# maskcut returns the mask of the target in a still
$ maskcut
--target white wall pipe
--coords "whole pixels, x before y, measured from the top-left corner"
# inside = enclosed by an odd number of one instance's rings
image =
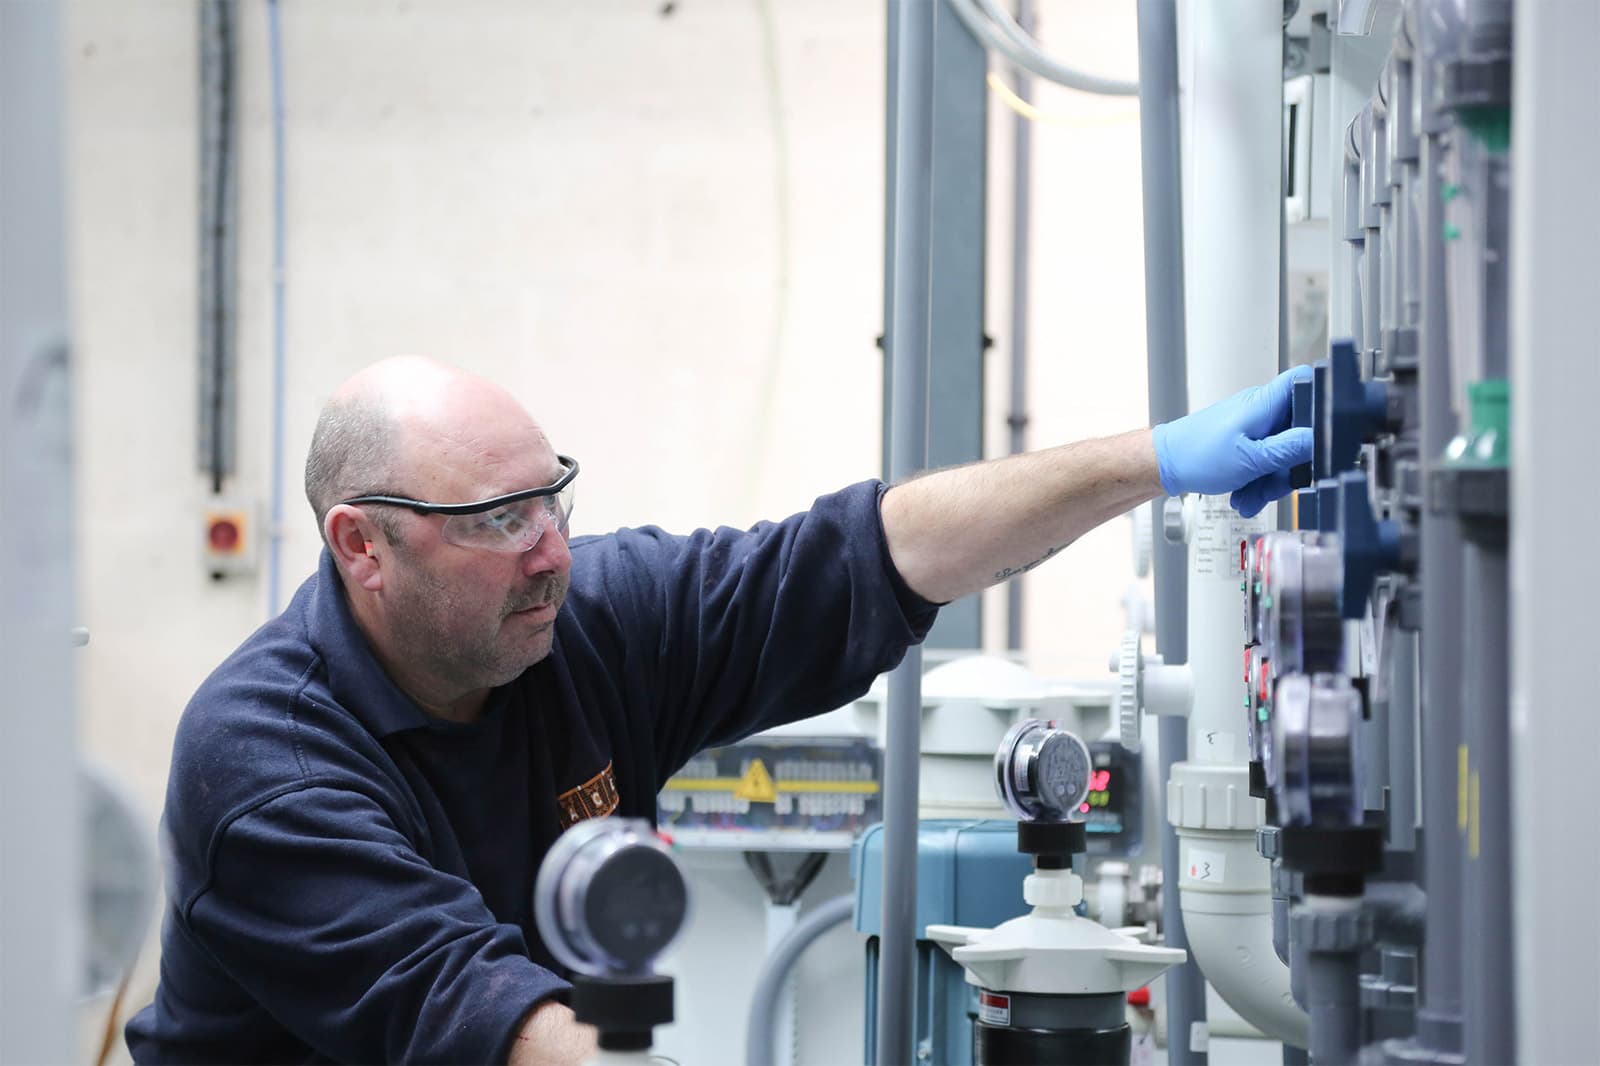
[[[1273,377],[1277,369],[1279,299],[1282,36],[1282,0],[1232,0],[1228,3],[1188,3],[1182,10],[1180,45],[1185,63],[1185,254],[1189,401],[1191,411]],[[1262,803],[1249,797],[1240,651],[1243,645],[1240,542],[1253,533],[1268,531],[1270,510],[1252,520],[1241,519],[1222,497],[1205,497],[1192,508],[1188,580],[1188,658],[1194,681],[1188,760],[1172,769],[1168,816],[1180,835],[1180,897],[1192,955],[1216,990],[1240,1016],[1273,1038],[1305,1047],[1306,1018],[1289,997],[1289,972],[1272,948],[1270,866],[1255,850],[1255,829],[1263,819]]]

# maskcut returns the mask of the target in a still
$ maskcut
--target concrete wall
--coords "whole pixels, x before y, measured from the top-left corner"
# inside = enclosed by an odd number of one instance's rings
[[[282,17],[287,116],[287,434],[282,601],[314,564],[318,537],[297,485],[318,407],[339,381],[366,362],[405,351],[436,355],[490,375],[512,388],[583,467],[574,527],[583,533],[650,521],[678,529],[776,516],[802,508],[817,494],[879,472],[884,6],[855,0],[538,0],[285,0]],[[197,468],[197,10],[191,0],[70,0],[68,15],[70,246],[78,360],[79,615],[93,639],[80,655],[82,747],[127,783],[155,822],[175,720],[196,683],[267,615],[264,576],[213,581],[201,565],[199,510],[210,488]],[[1036,144],[1032,441],[1035,447],[1128,428],[1146,421],[1136,103],[1040,89]],[[242,0],[238,473],[227,490],[266,505],[271,493],[271,155],[266,6]],[[1041,672],[1100,677],[1122,624],[1119,600],[1129,576],[1127,523],[1113,523],[1029,578],[1028,654]],[[993,104],[988,437],[996,453],[1006,442],[1010,112]],[[1136,69],[1132,5],[1113,0],[1043,2],[1041,33],[1060,55],[1087,68],[1128,76]],[[860,1033],[841,1033],[838,1047],[803,1046],[807,1061],[850,1061]],[[155,980],[152,949],[132,982],[127,1008],[147,1002]],[[987,634],[993,648],[1004,640],[1003,599],[991,593]]]

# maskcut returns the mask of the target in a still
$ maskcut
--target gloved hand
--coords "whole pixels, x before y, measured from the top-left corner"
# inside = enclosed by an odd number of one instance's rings
[[[1248,518],[1289,491],[1289,468],[1312,461],[1313,432],[1309,427],[1290,428],[1293,383],[1312,378],[1311,367],[1297,365],[1264,386],[1252,387],[1185,417],[1154,427],[1153,436],[1162,486],[1169,495],[1231,493],[1230,504]]]

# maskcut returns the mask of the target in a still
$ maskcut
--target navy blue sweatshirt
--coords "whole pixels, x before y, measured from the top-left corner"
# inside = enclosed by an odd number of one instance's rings
[[[176,737],[163,821],[168,902],[156,999],[126,1025],[127,1040],[136,1062],[505,1062],[519,1021],[532,1006],[567,989],[532,920],[532,891],[539,860],[567,824],[610,813],[654,819],[659,786],[699,750],[848,703],[926,634],[937,609],[907,588],[889,559],[879,513],[882,485],[871,481],[819,499],[810,511],[747,531],[720,529],[679,538],[650,527],[573,540],[570,595],[557,619],[552,653],[514,682],[492,692],[480,720],[460,725],[428,716],[387,677],[354,621],[328,553],[282,615],[256,632],[203,683],[183,714]]]

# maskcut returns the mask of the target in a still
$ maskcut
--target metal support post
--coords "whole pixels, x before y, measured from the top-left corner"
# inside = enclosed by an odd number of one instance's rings
[[[1010,452],[1014,455],[1026,450],[1027,402],[1030,223],[1032,160],[1032,120],[1019,112],[1013,116],[1012,295],[1010,340],[1011,348],[1011,408],[1008,418]],[[1013,651],[1021,650],[1024,624],[1024,577],[1012,578],[1007,587],[1007,648]],[[1031,101],[1033,78],[1018,66],[1014,71],[1013,92],[1024,102]],[[1033,0],[1018,0],[1017,23],[1027,33],[1033,33]]]
[[[893,289],[888,345],[892,368],[890,474],[896,480],[911,476],[927,465],[932,251],[931,224],[933,200],[934,42],[944,5],[938,0],[890,0],[890,45],[895,81],[893,236]],[[889,1066],[911,1063],[916,964],[917,842],[921,711],[921,647],[913,647],[889,679],[885,769],[882,938],[880,946],[876,1062]]]
[[[932,37],[929,64],[939,72],[930,89],[929,208],[930,286],[926,458],[917,470],[964,464],[983,458],[985,334],[984,329],[987,145],[988,53],[942,1],[935,4],[937,25]],[[899,164],[900,83],[891,24],[888,101],[887,225],[891,228],[886,249],[885,299],[885,466],[893,472],[892,413],[896,367],[893,355],[897,323],[894,308],[900,255],[892,230],[898,216]],[[928,648],[978,649],[981,645],[981,597],[975,594],[945,606],[923,645]]]
[[[1181,157],[1176,0],[1140,0],[1137,5],[1144,231],[1149,409],[1152,425],[1186,415],[1187,395]],[[1187,571],[1185,546],[1153,537],[1157,649],[1169,665],[1187,661]],[[1204,1065],[1208,1054],[1193,1047],[1191,1037],[1196,1024],[1205,1024],[1205,979],[1192,959],[1166,973],[1169,1061]],[[1178,886],[1180,879],[1179,841],[1173,827],[1162,817],[1163,934],[1167,946],[1188,949]],[[1172,765],[1188,757],[1187,723],[1180,717],[1163,716],[1158,720],[1162,811],[1166,810]],[[1162,528],[1161,500],[1151,504],[1153,530]]]
[[[51,0],[0,4],[0,510],[0,672],[7,688],[0,706],[0,854],[4,854],[4,906],[0,908],[0,1062],[67,1062],[80,1056],[77,1032],[84,909],[70,632],[75,602],[72,578],[72,375],[68,328],[64,211],[64,45],[61,4]]]

